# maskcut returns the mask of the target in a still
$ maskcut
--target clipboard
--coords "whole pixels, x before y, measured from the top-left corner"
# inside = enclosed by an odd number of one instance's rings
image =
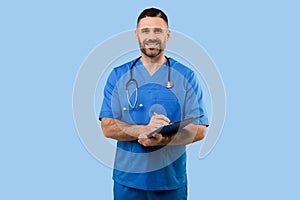
[[[163,135],[161,136],[170,136],[176,134],[178,131],[179,130],[183,128],[189,124],[197,120],[198,119],[199,119],[204,115],[200,115],[202,116],[193,117],[182,120],[176,121],[169,124],[170,125],[163,126],[153,131],[148,134],[147,135],[148,138],[151,138],[155,133],[159,133]]]

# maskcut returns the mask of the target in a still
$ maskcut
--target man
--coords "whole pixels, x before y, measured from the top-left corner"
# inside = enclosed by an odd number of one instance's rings
[[[100,118],[103,132],[106,137],[118,140],[113,176],[114,184],[114,200],[127,200],[136,199],[143,200],[162,199],[183,200],[187,199],[187,185],[185,145],[203,139],[208,125],[208,121],[202,98],[202,92],[196,80],[194,73],[188,68],[171,58],[165,56],[166,43],[170,38],[170,31],[168,27],[168,19],[164,12],[154,7],[143,11],[138,17],[135,38],[140,47],[141,57],[116,68],[112,71],[106,83],[103,102],[100,114]],[[174,121],[197,116],[203,116],[198,120],[186,126],[175,134],[168,136],[163,136],[159,133],[155,133],[151,138],[146,135]]]

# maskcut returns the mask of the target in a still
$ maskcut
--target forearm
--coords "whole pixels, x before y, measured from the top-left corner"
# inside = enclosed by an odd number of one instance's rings
[[[101,123],[102,129],[105,136],[105,137],[115,139],[121,141],[130,141],[137,140],[138,136],[144,132],[147,132],[147,128],[146,125],[131,125],[126,123],[119,120],[108,118],[102,118]]]

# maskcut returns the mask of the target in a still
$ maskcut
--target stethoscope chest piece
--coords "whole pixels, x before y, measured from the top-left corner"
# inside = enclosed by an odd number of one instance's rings
[[[165,83],[165,86],[167,89],[171,89],[174,85],[174,83],[170,81],[169,81]]]

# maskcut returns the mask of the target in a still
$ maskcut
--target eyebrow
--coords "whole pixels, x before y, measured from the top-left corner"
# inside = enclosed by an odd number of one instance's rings
[[[153,29],[155,31],[159,30],[160,31],[168,28],[158,28],[160,27],[150,28],[147,27],[143,28],[137,28],[143,31]]]

